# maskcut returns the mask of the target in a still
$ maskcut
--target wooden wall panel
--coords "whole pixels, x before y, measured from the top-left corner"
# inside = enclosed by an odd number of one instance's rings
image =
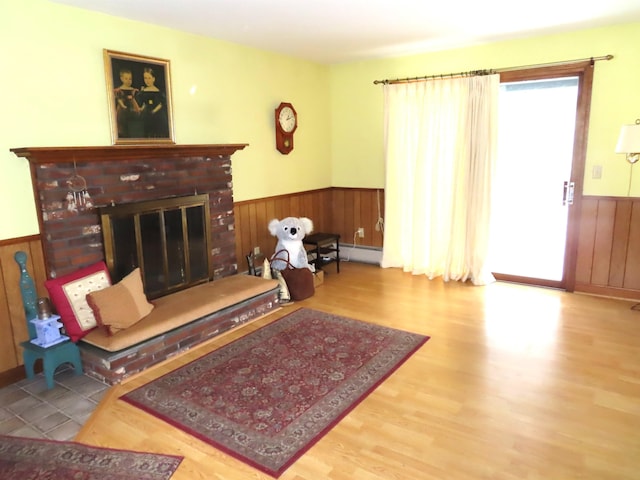
[[[593,262],[593,253],[595,241],[595,236],[597,224],[597,211],[598,203],[593,201],[583,200],[581,213],[582,213],[579,229],[579,239],[577,251],[576,276],[576,284],[589,284],[591,280],[591,274]]]
[[[19,365],[22,352],[19,346],[19,342],[29,339],[24,309],[21,299],[20,280],[20,270],[14,258],[15,251],[25,251],[28,255],[29,251],[28,243],[18,243],[11,246],[15,248],[4,248],[0,249],[0,262],[2,266],[4,281],[4,292],[8,300],[9,312],[9,331],[11,331],[11,339],[12,345],[2,345],[12,349],[14,357],[12,366]],[[33,269],[32,267],[27,269],[33,276]],[[30,256],[27,262],[31,262]],[[19,301],[11,301],[15,299]]]
[[[24,251],[27,255],[27,269],[33,279],[39,297],[48,296],[44,284],[46,277],[45,263],[39,235],[8,240],[0,242],[0,328],[2,332],[0,336],[0,374],[22,365],[22,349],[18,344],[28,339],[28,332],[19,284],[20,280],[20,269],[14,258],[15,252]],[[3,379],[0,375],[0,385]]]
[[[0,326],[3,332],[0,336],[0,366],[5,370],[17,366],[16,356],[17,356],[14,340],[13,326],[11,320],[11,310],[9,298],[10,293],[6,291],[9,284],[4,278],[4,274],[0,278],[0,308]],[[1,264],[4,271],[4,261]]]
[[[365,238],[355,237],[358,245],[382,247],[382,231],[376,231],[375,228],[378,217],[378,203],[380,203],[382,212],[384,207],[382,191],[371,189],[339,188],[329,188],[241,202],[235,203],[234,208],[236,223],[236,254],[238,261],[238,271],[247,271],[245,256],[258,247],[263,255],[268,256],[272,255],[277,241],[268,231],[268,223],[272,218],[282,219],[289,216],[310,218],[314,224],[314,230],[341,234],[341,242],[353,244],[355,231],[360,227],[365,228]]]
[[[384,207],[384,196],[383,191],[374,189],[338,188],[333,188],[333,232],[341,234],[341,242],[374,247],[383,247],[383,230],[376,230],[376,224],[379,217],[383,217]],[[364,238],[360,238],[355,234],[360,226],[364,229]],[[378,212],[378,202],[380,206],[380,212]]]
[[[625,201],[621,200],[616,203],[612,242],[611,261],[609,280],[609,285],[619,288],[624,287],[624,283],[629,242],[629,230],[630,226],[632,201],[628,200]]]
[[[236,216],[236,254],[239,272],[246,271],[248,267],[246,261],[245,256],[259,247],[262,254],[266,256],[273,254],[277,240],[268,232],[268,224],[273,218],[282,219],[290,216],[299,217],[309,217],[314,223],[314,228],[318,231],[328,228],[326,221],[331,210],[330,195],[330,189],[325,189],[240,202],[234,203],[234,212]]]
[[[591,282],[596,284],[607,285],[609,280],[609,275],[611,259],[616,203],[613,201],[600,201],[597,211],[597,222],[598,226],[595,233],[592,275]]]
[[[355,190],[345,190],[343,199],[342,218],[342,224],[334,226],[337,234],[339,232],[344,243],[355,243],[357,240],[355,233],[359,226],[359,215],[355,214],[360,212],[358,212],[355,207],[355,199],[357,196]]]
[[[623,288],[627,289],[640,290],[640,202],[633,202],[631,209],[631,214],[628,231],[629,232],[627,246],[628,244],[624,276]]]
[[[580,232],[576,270],[576,291],[620,298],[640,299],[640,199],[634,198],[604,197],[584,197],[580,222]]]
[[[341,235],[341,241],[345,243],[351,243],[350,233],[352,233],[351,229],[346,227],[346,223],[347,214],[345,208],[338,208],[338,206],[346,204],[345,199],[345,195],[348,190],[346,189],[334,189],[332,196],[332,216],[331,225],[333,232],[331,233],[337,233]]]

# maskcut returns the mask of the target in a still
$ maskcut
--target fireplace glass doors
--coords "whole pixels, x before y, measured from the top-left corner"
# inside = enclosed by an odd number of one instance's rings
[[[106,262],[112,277],[112,282],[116,283],[136,268],[140,267],[147,298],[155,298],[200,283],[208,281],[212,276],[210,237],[209,195],[194,195],[104,207],[100,211]]]

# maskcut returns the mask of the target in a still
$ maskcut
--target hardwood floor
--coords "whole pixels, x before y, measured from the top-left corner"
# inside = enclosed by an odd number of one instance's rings
[[[284,480],[356,479],[363,480],[418,479],[458,480],[567,479],[628,480],[640,478],[640,311],[629,310],[633,302],[595,297],[505,283],[495,283],[485,287],[447,283],[376,266],[344,262],[338,275],[331,268],[314,296],[233,331],[110,390],[76,439],[94,445],[184,455],[184,459],[173,480],[271,478],[194,438],[117,399],[120,395],[298,308],[308,307],[428,335],[432,338],[400,368],[294,464],[280,478]]]

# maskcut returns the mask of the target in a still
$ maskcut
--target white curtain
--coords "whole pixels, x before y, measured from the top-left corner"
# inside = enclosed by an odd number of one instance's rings
[[[488,247],[492,176],[496,159],[499,74],[384,85],[386,183],[385,188],[385,222],[382,267],[399,267],[408,272],[427,275],[431,279],[440,276],[445,280],[471,281],[479,286],[495,281],[486,263]]]

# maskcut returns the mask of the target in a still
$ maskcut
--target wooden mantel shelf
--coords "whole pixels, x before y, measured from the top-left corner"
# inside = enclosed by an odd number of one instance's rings
[[[26,147],[9,149],[17,156],[26,158],[33,164],[79,162],[95,162],[152,158],[162,158],[200,156],[230,156],[236,151],[244,149],[249,144],[202,144],[192,145],[159,144],[155,145],[123,145],[101,146],[57,147]]]

